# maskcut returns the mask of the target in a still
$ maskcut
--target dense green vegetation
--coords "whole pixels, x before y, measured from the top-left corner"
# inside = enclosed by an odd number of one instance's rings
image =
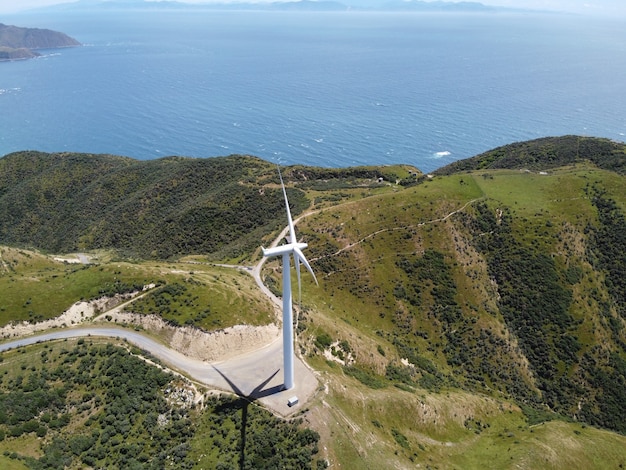
[[[253,251],[267,234],[276,229],[284,217],[283,200],[279,188],[264,188],[256,182],[258,177],[276,171],[270,164],[251,157],[235,156],[226,158],[198,159],[171,157],[153,161],[139,161],[105,155],[67,154],[48,154],[36,152],[21,152],[0,158],[0,238],[4,243],[32,246],[51,252],[68,252],[101,248],[114,248],[124,253],[145,258],[169,258],[173,256],[202,253],[234,258]],[[301,191],[289,192],[295,215],[307,205]]]
[[[304,417],[279,430],[262,408],[243,399],[206,399],[204,411],[185,407],[192,432],[178,451],[181,467],[188,461],[205,468],[256,468],[262,465],[325,466],[325,460],[353,468],[411,467],[484,468],[486,460],[498,468],[612,468],[626,465],[626,281],[626,186],[624,182],[624,145],[604,139],[567,136],[514,144],[444,168],[433,176],[420,175],[410,167],[325,169],[296,166],[283,169],[294,216],[313,208],[298,224],[298,233],[309,245],[306,253],[321,285],[317,289],[306,274],[297,315],[298,349],[319,372],[320,388]],[[181,158],[144,162],[109,156],[23,153],[0,158],[0,207],[0,235],[19,248],[3,248],[0,269],[0,306],[6,322],[12,314],[24,319],[51,316],[38,298],[49,292],[51,302],[67,290],[77,299],[153,281],[160,285],[132,305],[133,312],[156,313],[174,325],[192,325],[206,329],[226,327],[234,311],[240,323],[271,322],[271,310],[252,293],[256,288],[248,273],[202,263],[219,258],[248,265],[285,223],[283,202],[275,167],[252,157],[233,156],[206,161]],[[65,440],[77,434],[72,414],[59,398],[41,397],[41,403],[50,403],[52,428],[38,417],[27,420],[29,431],[12,438],[21,428],[3,427],[8,463],[44,458],[46,452],[10,454],[33,445],[38,432],[47,446],[58,435]],[[48,241],[67,252],[97,247],[113,250],[117,257],[170,258],[165,261],[102,262],[97,266],[50,265],[50,259],[23,249],[27,244],[49,250]],[[273,291],[280,294],[280,261],[270,261],[261,276]],[[297,452],[272,451],[269,442],[300,443]],[[22,385],[30,380],[30,363],[22,370]],[[80,215],[68,224],[60,223],[75,211]],[[69,442],[54,448],[61,457]],[[75,443],[74,463],[83,456]],[[104,424],[93,418],[90,426],[100,429]],[[14,361],[7,356],[0,370]],[[145,220],[151,233],[140,231]]]
[[[548,137],[529,141],[510,144],[494,149],[474,157],[455,162],[441,169],[437,170],[436,174],[451,174],[462,171],[472,171],[492,169],[528,169],[538,171],[589,161],[601,168],[617,172],[621,174],[626,173],[626,144],[606,139],[570,135],[559,137]]]
[[[605,283],[612,299],[612,305],[622,317],[626,319],[626,306],[623,301],[626,297],[626,279],[624,275],[626,267],[626,218],[615,201],[609,198],[606,192],[596,189],[592,201],[598,212],[598,226],[590,229],[594,235],[591,239],[590,250],[596,256],[595,260],[597,267],[605,273],[606,277]],[[617,340],[619,337],[620,323],[615,320],[610,321]]]
[[[91,467],[159,468],[172,464],[180,468],[191,468],[186,458],[189,448],[187,441],[193,433],[188,409],[168,405],[163,389],[174,377],[148,364],[132,354],[114,345],[89,346],[86,341],[80,339],[74,347],[66,350],[62,343],[42,348],[37,362],[29,350],[22,350],[22,354],[30,354],[30,367],[21,366],[11,374],[4,374],[1,399],[3,412],[0,419],[6,439],[19,439],[33,432],[45,439],[41,446],[41,455],[34,457],[21,456],[29,468],[40,469],[76,466],[76,461]],[[21,362],[18,352],[11,355],[16,362]]]
[[[312,219],[304,233],[315,251],[315,267],[328,274],[324,277],[334,316],[350,326],[341,328],[330,318],[325,329],[336,328],[333,338],[349,337],[353,329],[373,332],[396,350],[392,356],[379,344],[343,371],[374,390],[390,383],[405,391],[424,389],[435,391],[455,388],[513,398],[533,417],[548,416],[577,420],[623,432],[626,419],[622,367],[626,357],[626,323],[623,316],[624,282],[624,197],[621,167],[625,158],[621,144],[599,139],[565,137],[529,142],[501,149],[506,159],[493,158],[494,165],[483,165],[480,158],[443,169],[446,176],[424,181],[396,195],[386,194],[359,202],[357,210],[346,211],[340,206]],[[519,169],[543,169],[553,167],[552,174],[541,175]],[[477,168],[477,172],[460,175],[456,170]],[[498,165],[511,170],[494,170]]]
[[[240,258],[251,255],[263,239],[284,223],[284,203],[275,166],[254,157],[238,156],[203,159],[172,157],[149,161],[141,161],[107,155],[64,153],[18,152],[0,158],[0,239],[2,243],[33,247],[51,252],[69,252],[102,248],[114,248],[126,256],[163,259],[190,254],[205,254],[214,259]],[[320,175],[320,181],[334,173],[334,180],[341,186],[361,186],[365,177],[369,181],[394,170],[369,167],[356,172],[327,171],[311,168],[285,173],[286,179]],[[289,199],[294,217],[310,205],[302,191],[288,188]],[[301,184],[305,187],[311,183],[305,181]]]
[[[186,382],[142,360],[140,351],[131,351],[117,345],[94,343],[90,339],[33,346],[2,354],[2,374],[0,385],[0,448],[5,449],[3,459],[21,461],[31,469],[96,468],[153,469],[168,468],[266,468],[312,468],[319,438],[316,432],[301,426],[301,421],[284,422],[258,407],[244,401],[226,396],[202,396],[207,402],[197,401],[197,391]]]
[[[248,402],[246,398],[209,398],[206,411],[198,423],[199,430],[197,434],[198,452],[203,452],[199,458],[197,466],[222,470],[237,468],[242,469],[274,469],[278,468],[307,469],[313,468],[314,457],[318,452],[319,434],[313,430],[301,427],[302,420],[298,419],[278,425],[279,421],[266,411],[255,405]],[[324,460],[315,460],[315,468],[326,468]]]
[[[481,236],[476,238],[478,247],[486,256],[491,274],[498,284],[500,312],[508,326],[520,340],[525,356],[531,363],[538,380],[538,386],[543,392],[540,400],[559,412],[573,410],[576,405],[575,401],[580,392],[569,377],[573,366],[578,363],[577,353],[582,349],[574,329],[575,321],[569,311],[572,300],[572,291],[559,271],[553,258],[540,249],[522,245],[513,232],[511,214],[503,215],[499,224],[486,205],[479,205],[476,223],[479,227]]]

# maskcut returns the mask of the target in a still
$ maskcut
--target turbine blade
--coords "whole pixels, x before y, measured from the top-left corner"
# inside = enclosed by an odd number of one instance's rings
[[[316,285],[320,285],[319,284],[313,271],[309,263],[306,259],[304,255],[298,246],[294,246],[293,248],[294,254],[294,258],[296,259],[304,265],[313,277],[316,283]]]
[[[298,287],[298,303],[299,309],[301,306],[301,279],[300,264],[300,260],[298,256],[294,256],[297,277]]]
[[[288,242],[291,243],[295,243],[296,241],[294,224],[292,218],[289,204],[284,183],[281,172],[279,166],[278,170],[285,202],[288,222],[289,231]]]

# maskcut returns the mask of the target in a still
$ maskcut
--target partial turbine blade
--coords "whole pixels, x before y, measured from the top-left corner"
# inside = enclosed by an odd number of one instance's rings
[[[294,256],[295,265],[297,277],[298,287],[298,305],[300,309],[301,307],[301,293],[302,289],[301,288],[301,281],[300,264],[300,260],[298,256]]]
[[[296,241],[294,224],[292,218],[291,214],[288,200],[284,183],[281,172],[279,166],[278,170],[285,201],[286,208],[287,214],[289,231],[288,240],[289,243],[295,243]]]
[[[293,249],[294,253],[294,257],[297,261],[296,262],[297,264],[300,260],[302,262],[313,277],[316,283],[316,285],[320,285],[319,284],[313,271],[309,263],[306,259],[304,255],[298,246],[294,246]]]

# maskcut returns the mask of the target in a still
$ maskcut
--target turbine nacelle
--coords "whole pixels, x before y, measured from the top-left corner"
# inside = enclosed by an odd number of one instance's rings
[[[309,246],[305,243],[299,242],[301,243],[295,242],[297,243],[291,243],[270,248],[266,248],[262,247],[263,255],[265,257],[272,257],[294,252],[294,249],[297,248],[301,250]]]
[[[296,267],[299,289],[300,287],[300,271],[299,267],[301,262],[305,266],[312,276],[316,284],[319,285],[315,275],[308,261],[301,250],[309,246],[305,243],[297,242],[270,248],[267,249],[262,247],[264,257],[271,257],[287,255],[293,255]],[[289,269],[289,266],[284,266],[284,269]]]
[[[279,175],[283,194],[285,202],[288,224],[288,232],[286,236],[287,244],[266,249],[262,247],[264,257],[270,257],[288,254],[293,254],[298,281],[298,286],[300,290],[300,263],[304,264],[313,277],[317,286],[319,284],[313,271],[302,250],[308,246],[307,243],[297,242],[295,231],[295,226],[291,214],[284,182],[279,167]]]

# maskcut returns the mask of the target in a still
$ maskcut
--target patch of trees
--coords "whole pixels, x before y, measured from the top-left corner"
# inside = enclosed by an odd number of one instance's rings
[[[474,228],[476,235],[476,245],[486,257],[490,274],[497,283],[499,296],[499,310],[510,329],[514,332],[535,376],[536,383],[542,394],[541,400],[554,412],[622,432],[624,427],[618,424],[626,419],[626,407],[621,385],[624,381],[623,357],[626,352],[619,335],[614,335],[619,352],[613,352],[609,360],[603,346],[598,346],[588,349],[578,331],[578,323],[569,312],[573,298],[571,285],[581,280],[581,270],[558,267],[554,258],[542,250],[540,244],[524,244],[513,228],[511,215],[505,212],[499,224],[486,203],[477,206]],[[621,239],[626,223],[613,202],[597,194],[593,201],[598,209],[600,223],[597,228],[588,227],[591,250],[590,259],[606,273],[607,289],[612,295],[617,309],[621,308],[624,292],[621,287],[626,273],[622,249],[626,248]],[[602,301],[600,296],[596,296],[598,301],[600,318],[613,318],[607,324],[616,326],[617,318],[610,315],[611,306]],[[530,396],[518,392],[513,395],[541,411],[543,407]]]
[[[373,389],[377,389],[384,388],[390,384],[382,377],[376,374],[361,367],[354,365],[349,366],[344,366],[343,370],[345,374],[356,379],[363,384]]]
[[[55,368],[42,367],[33,371],[25,378],[20,375],[2,384],[0,426],[8,438],[17,438],[24,434],[31,433],[48,438],[42,445],[43,454],[40,458],[22,457],[27,466],[34,469],[65,468],[72,466],[85,466],[101,468],[163,468],[167,465],[174,465],[178,468],[192,468],[186,458],[189,446],[188,441],[193,435],[193,425],[186,411],[169,405],[164,398],[163,388],[172,381],[172,376],[118,347],[112,346],[91,346],[82,340],[71,350],[62,349],[55,359],[46,349],[41,354],[47,364],[57,363]],[[84,426],[65,431],[76,420],[84,422]],[[165,417],[159,423],[158,416]]]
[[[624,301],[626,297],[626,218],[614,200],[610,199],[604,192],[596,188],[591,200],[597,210],[599,223],[597,227],[589,227],[588,231],[592,234],[591,241],[591,257],[596,263],[597,268],[606,274],[605,284],[613,300],[613,305],[621,317],[626,321],[626,305]],[[618,325],[614,325],[619,329],[622,329]]]
[[[431,249],[426,249],[421,257],[416,257],[412,260],[403,256],[396,264],[409,276],[410,285],[405,288],[397,286],[394,292],[397,297],[404,294],[411,305],[420,306],[424,296],[428,295],[432,298],[431,313],[439,320],[446,323],[453,323],[461,318],[461,312],[456,299],[456,286],[451,269],[446,262],[443,254]]]
[[[258,247],[259,240],[284,224],[284,200],[280,188],[263,188],[258,182],[263,176],[275,172],[273,166],[259,159],[243,156],[196,159],[175,157],[146,161],[102,155],[76,154],[50,154],[38,152],[20,152],[0,158],[0,235],[5,243],[28,245],[52,251],[63,252],[101,248],[114,248],[128,254],[145,258],[167,258],[182,254],[212,253],[221,258],[241,256]],[[302,191],[289,188],[289,198],[294,216],[309,205]]]
[[[282,468],[305,469],[320,468],[326,468],[325,461],[317,459],[319,434],[313,430],[302,427],[302,420],[282,421],[274,417],[268,412],[249,402],[244,398],[210,397],[200,425],[208,438],[202,452],[200,463],[204,468],[225,469],[271,469]]]
[[[123,294],[137,292],[143,289],[144,285],[139,283],[130,283],[117,279],[112,282],[106,282],[99,290],[99,295],[112,297],[118,294]]]
[[[462,386],[475,390],[500,390],[514,395],[527,397],[533,395],[529,385],[524,381],[511,357],[511,347],[507,342],[488,328],[479,327],[475,317],[465,313],[457,300],[458,294],[453,268],[443,253],[428,248],[421,256],[402,256],[396,264],[407,276],[407,280],[397,284],[394,292],[395,298],[406,302],[410,305],[404,310],[398,309],[394,318],[394,333],[389,339],[396,347],[398,353],[420,371],[419,385],[425,388],[437,390],[443,386]],[[415,336],[424,336],[417,326],[420,322],[415,319],[425,316],[436,325],[441,338],[445,340],[441,346],[448,365],[454,369],[454,375],[448,376],[440,372],[433,362],[424,357],[416,343]]]
[[[68,389],[64,387],[54,388],[50,387],[45,379],[45,374],[33,372],[25,379],[21,374],[8,384],[12,389],[13,393],[4,393],[0,395],[0,428],[5,436],[18,437],[23,434],[34,433],[39,437],[44,437],[47,433],[49,428],[58,429],[68,424],[70,418],[65,412],[65,401]]]
[[[9,454],[33,469],[94,468],[155,469],[173,468],[186,470],[194,466],[200,456],[205,468],[326,468],[325,460],[317,458],[319,434],[303,426],[301,420],[284,421],[243,399],[226,396],[210,396],[204,409],[189,403],[185,405],[171,399],[181,380],[147,362],[126,349],[111,344],[95,345],[81,338],[72,348],[66,348],[66,341],[47,346],[37,355],[28,357],[29,364],[0,376],[0,440]],[[29,434],[39,437],[41,456],[37,458],[21,455],[22,438]],[[15,360],[21,360],[19,351]]]
[[[505,145],[471,158],[458,161],[439,169],[436,173],[442,175],[460,172],[487,169],[524,169],[541,170],[569,165],[581,162],[591,162],[600,168],[610,170],[622,174],[626,173],[626,145],[609,139],[571,135],[557,137],[548,137]]]
[[[160,287],[152,291],[145,296],[133,303],[132,309],[134,313],[153,314],[158,315],[171,324],[178,327],[182,324],[199,327],[202,321],[210,315],[211,311],[210,307],[205,305],[201,305],[199,296],[194,294],[187,285],[178,282],[174,282]],[[203,285],[199,282],[188,278],[187,283],[191,282],[198,285]]]
[[[626,361],[618,353],[614,352],[609,355],[608,362],[603,365],[598,363],[588,355],[587,360],[595,363],[595,367],[586,368],[590,381],[597,390],[595,400],[583,400],[580,413],[580,417],[589,423],[611,429],[626,434],[626,413],[625,409],[626,399]]]
[[[574,330],[575,322],[568,310],[572,301],[572,293],[567,281],[557,267],[553,258],[533,246],[521,244],[516,238],[511,226],[512,218],[507,212],[497,224],[494,215],[484,203],[478,206],[476,226],[479,230],[476,245],[486,256],[490,275],[494,278],[498,286],[500,312],[509,327],[519,339],[525,355],[529,360],[537,377],[547,403],[556,410],[571,407],[573,398],[568,392],[574,386],[564,371],[570,371],[578,361],[577,355],[581,345]]]
[[[306,187],[312,189],[316,189],[330,184],[332,188],[360,186],[367,182],[368,184],[386,174],[387,178],[395,180],[397,176],[386,169],[373,166],[364,166],[344,168],[343,169],[333,168],[293,166],[284,175],[287,179],[297,181],[298,187]]]

